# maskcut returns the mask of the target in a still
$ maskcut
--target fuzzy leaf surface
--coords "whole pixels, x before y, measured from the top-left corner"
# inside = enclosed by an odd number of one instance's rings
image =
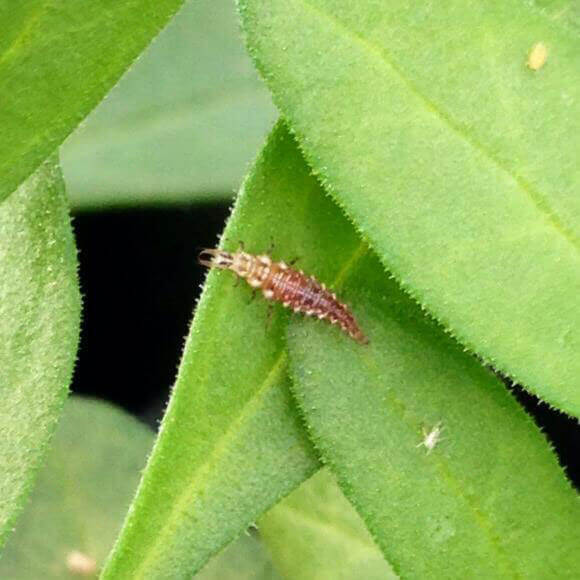
[[[30,491],[36,471],[52,435],[68,390],[78,343],[80,311],[80,296],[78,287],[76,254],[61,173],[54,158],[40,167],[11,197],[0,203],[0,463],[0,546],[4,543]]]
[[[129,0],[121,2],[114,0],[98,0],[81,3],[75,0],[28,0],[16,2],[1,0],[0,5],[0,21],[3,27],[0,42],[0,125],[2,132],[0,143],[0,201],[12,193],[64,140],[82,120],[100,101],[139,54],[157,34],[181,4],[182,0]]]
[[[351,340],[314,321],[295,321],[290,327],[289,352],[294,388],[317,448],[336,476],[345,494],[356,507],[394,570],[404,578],[574,578],[580,565],[580,555],[575,548],[580,540],[580,508],[578,500],[543,435],[498,379],[475,358],[468,355],[432,321],[422,315],[415,303],[387,276],[375,255],[357,253],[357,241],[352,239],[352,248],[346,255],[357,255],[343,279],[339,293],[348,297],[371,344],[354,348]]]
[[[188,2],[112,91],[63,145],[61,159],[69,197],[74,207],[84,209],[146,203],[157,204],[184,201],[228,200],[238,188],[247,165],[262,144],[276,117],[268,92],[260,82],[241,41],[234,5],[231,0],[196,0]]]
[[[231,272],[213,272],[209,274],[186,345],[173,394],[141,485],[119,540],[103,573],[105,579],[144,578],[188,578],[268,508],[291,491],[319,467],[290,398],[283,341],[287,319],[279,312],[267,323],[267,308],[262,299],[251,300],[251,290],[243,285],[235,286]],[[300,156],[291,148],[291,157],[285,157],[286,149],[279,149],[275,137],[266,148],[246,181],[225,231],[223,240],[226,247],[235,248],[242,239],[249,251],[266,250],[272,237],[282,246],[290,240],[308,238],[298,225],[288,223],[287,216],[291,202],[282,197],[272,198],[272,189],[290,182],[298,189],[314,187]]]
[[[274,100],[294,130],[311,166],[400,283],[464,344],[542,398],[572,414],[580,415],[580,167],[578,160],[580,149],[580,53],[576,9],[566,10],[573,3],[541,4],[511,0],[493,6],[472,0],[437,3],[313,0],[240,0],[240,7],[249,48],[274,95]],[[548,49],[547,62],[535,72],[526,66],[529,50],[540,40]]]
[[[368,580],[393,580],[397,577],[392,571],[356,511],[344,496],[331,473],[323,468],[262,517],[259,522],[260,534],[269,550],[277,569],[281,571],[285,580],[300,580],[307,578],[314,580],[349,580],[357,578]]]

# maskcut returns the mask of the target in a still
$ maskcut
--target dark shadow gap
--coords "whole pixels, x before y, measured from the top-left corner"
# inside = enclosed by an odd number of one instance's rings
[[[83,318],[78,361],[72,388],[74,392],[109,400],[155,426],[165,406],[173,383],[194,307],[207,271],[196,263],[198,246],[215,246],[229,212],[227,204],[159,209],[120,210],[77,214],[73,221],[79,253],[81,290],[83,295]]]

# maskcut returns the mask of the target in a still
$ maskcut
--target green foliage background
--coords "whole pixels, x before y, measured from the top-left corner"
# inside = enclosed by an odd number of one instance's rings
[[[70,204],[91,212],[101,207],[223,200],[231,196],[253,156],[222,238],[222,246],[233,251],[241,238],[250,252],[263,253],[274,238],[276,259],[300,258],[300,267],[335,289],[352,308],[371,343],[363,348],[333,327],[274,308],[270,325],[264,300],[249,303],[250,289],[234,286],[230,272],[210,272],[194,316],[169,406],[150,454],[153,435],[118,410],[93,400],[70,402],[32,497],[0,561],[2,577],[67,577],[66,555],[77,549],[91,557],[104,578],[357,578],[466,578],[573,578],[578,574],[580,529],[577,498],[544,437],[489,368],[493,366],[560,411],[580,415],[580,167],[579,11],[570,0],[426,3],[322,0],[239,0],[239,17],[226,0],[189,2],[98,108],[94,108],[179,8],[179,0],[156,2],[100,0],[80,11],[77,1],[30,0],[16,4],[0,0],[0,21],[6,24],[0,43],[0,124],[6,137],[0,145],[0,454],[0,540],[6,541],[24,507],[59,417],[76,354],[80,315],[75,251],[57,151],[59,146]],[[548,47],[548,61],[535,72],[526,67],[527,52],[539,40]],[[421,444],[436,427],[443,430],[431,449]],[[276,116],[270,93],[281,117],[258,153]],[[249,54],[271,93],[260,83]],[[241,22],[245,50],[236,28]]]

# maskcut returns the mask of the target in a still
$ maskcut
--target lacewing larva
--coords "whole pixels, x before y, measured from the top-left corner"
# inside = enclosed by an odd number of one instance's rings
[[[441,422],[438,422],[429,432],[423,426],[423,439],[416,447],[418,448],[422,446],[427,450],[427,455],[429,455],[434,448],[442,439],[441,434],[444,428]]]
[[[275,262],[267,255],[255,255],[240,251],[231,253],[220,249],[203,249],[198,256],[199,263],[210,268],[228,269],[247,282],[253,289],[261,289],[265,299],[282,303],[284,307],[291,308],[296,312],[326,320],[332,324],[338,324],[343,331],[360,344],[368,344],[368,339],[361,331],[353,315],[345,304],[339,301],[334,293],[327,289],[325,285],[312,276],[308,276],[301,271],[294,269],[283,261]]]

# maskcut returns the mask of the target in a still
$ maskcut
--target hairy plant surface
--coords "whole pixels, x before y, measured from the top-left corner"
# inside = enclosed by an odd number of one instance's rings
[[[370,343],[362,346],[327,321],[295,315],[257,295],[229,271],[209,271],[185,345],[169,404],[149,458],[150,433],[120,412],[92,400],[72,403],[33,499],[0,564],[2,577],[65,576],[71,548],[89,555],[105,580],[187,578],[393,578],[575,578],[580,567],[578,500],[544,437],[495,374],[500,371],[558,410],[580,417],[580,83],[580,9],[570,0],[429,3],[321,0],[238,0],[245,43],[282,116],[245,178],[218,246],[228,251],[244,250],[292,263],[325,284],[349,307]],[[0,128],[0,510],[0,545],[15,526],[57,422],[69,385],[78,341],[80,303],[74,245],[56,150],[111,88],[181,5],[181,0],[0,1]],[[226,1],[201,0],[185,8],[166,33],[64,148],[73,204],[88,210],[110,205],[226,199],[274,110],[241,48]]]
[[[458,575],[473,565],[492,574],[524,574],[540,566],[572,570],[576,558],[567,539],[575,534],[576,499],[541,434],[500,383],[471,356],[465,353],[386,277],[378,261],[315,180],[283,125],[279,124],[246,181],[223,238],[225,248],[235,248],[242,239],[248,251],[258,253],[275,240],[274,256],[300,257],[300,267],[340,290],[372,341],[368,347],[359,345],[338,329],[313,318],[292,324],[290,357],[294,387],[317,446],[338,475],[345,492],[360,511],[393,565],[402,575],[418,576],[426,570],[445,571],[451,552]],[[191,330],[174,394],[142,487],[104,577],[160,577],[198,568],[210,554],[243,530],[259,513],[305,478],[317,466],[302,435],[286,390],[287,356],[282,340],[289,316],[279,307],[270,326],[266,326],[268,303],[259,296],[251,303],[251,290],[244,285],[235,286],[232,272],[211,272]],[[441,421],[453,438],[428,455],[422,446],[423,432]],[[545,511],[534,511],[538,505],[555,514],[554,527],[538,524]]]
[[[66,396],[78,342],[80,311],[80,298],[76,274],[77,263],[61,173],[55,159],[50,159],[8,199],[0,203],[0,463],[0,545],[4,543],[31,489],[33,478],[46,450]]]
[[[107,554],[122,523],[124,513],[139,480],[141,470],[153,443],[153,432],[122,411],[99,401],[74,397],[66,406],[45,465],[42,469],[31,499],[0,561],[0,576],[14,580],[37,578],[55,579],[87,577],[94,577],[102,565]],[[274,571],[265,549],[257,539],[248,535],[244,535],[212,561],[203,572],[195,576],[196,580],[275,580],[279,578]]]
[[[550,14],[517,0],[488,8],[476,0],[428,4],[418,8],[402,1],[388,3],[291,0],[241,0],[240,4],[248,46],[315,172],[402,285],[464,344],[542,398],[571,414],[580,415],[580,210],[580,164],[580,100],[578,32]],[[547,65],[534,73],[525,64],[529,49],[541,38],[550,49]]]

